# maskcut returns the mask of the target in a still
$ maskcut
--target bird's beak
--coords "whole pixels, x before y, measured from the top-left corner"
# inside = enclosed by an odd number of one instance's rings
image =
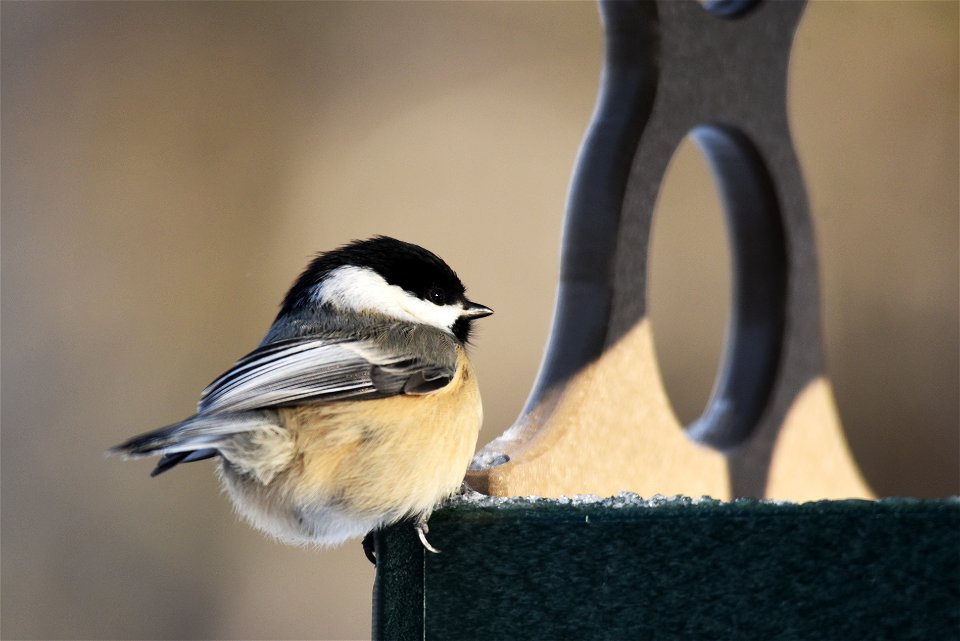
[[[494,313],[493,310],[483,305],[469,301],[465,301],[463,305],[463,312],[460,317],[474,319],[485,317]]]

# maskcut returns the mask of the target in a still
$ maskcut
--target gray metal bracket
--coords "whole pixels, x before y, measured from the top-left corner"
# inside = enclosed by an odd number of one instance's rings
[[[813,231],[801,174],[790,137],[787,115],[787,75],[791,43],[805,4],[801,1],[700,3],[690,0],[655,2],[601,1],[606,47],[600,97],[575,170],[564,226],[560,282],[553,326],[540,372],[521,418],[535,412],[542,423],[566,382],[610,347],[646,315],[648,248],[654,207],[669,160],[685,136],[691,136],[707,158],[724,205],[733,261],[734,297],[723,361],[711,397],[702,415],[686,430],[689,437],[728,456],[732,496],[763,496],[774,441],[787,411],[805,385],[822,374],[817,263]],[[509,437],[492,442],[474,459],[473,476],[511,458]]]

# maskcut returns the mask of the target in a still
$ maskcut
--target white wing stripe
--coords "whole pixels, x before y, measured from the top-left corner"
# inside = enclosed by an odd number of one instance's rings
[[[268,346],[240,360],[234,368],[219,377],[205,389],[200,402],[200,412],[207,413],[244,410],[292,403],[300,400],[328,395],[352,395],[374,390],[371,374],[372,367],[394,364],[409,360],[409,356],[385,354],[373,342],[333,342],[314,339],[287,345]]]

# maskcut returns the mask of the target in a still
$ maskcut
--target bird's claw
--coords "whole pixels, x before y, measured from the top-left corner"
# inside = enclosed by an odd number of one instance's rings
[[[426,537],[429,530],[426,516],[422,516],[413,524],[416,530],[419,538],[424,548],[432,553],[439,554],[440,550],[437,549],[430,544]]]

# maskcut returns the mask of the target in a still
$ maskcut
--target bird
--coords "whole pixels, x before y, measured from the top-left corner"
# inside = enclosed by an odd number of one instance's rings
[[[378,528],[411,519],[425,549],[437,552],[427,539],[427,521],[436,504],[459,490],[475,449],[483,416],[476,374],[467,353],[474,321],[494,313],[489,307],[469,300],[459,276],[437,255],[417,245],[386,236],[353,241],[314,257],[283,298],[279,313],[259,345],[203,389],[196,413],[183,421],[136,436],[108,450],[129,458],[161,456],[150,476],[160,475],[179,465],[211,458],[219,458],[218,476],[237,512],[256,529],[289,545],[330,547],[369,533],[363,547],[373,562],[371,536]]]

